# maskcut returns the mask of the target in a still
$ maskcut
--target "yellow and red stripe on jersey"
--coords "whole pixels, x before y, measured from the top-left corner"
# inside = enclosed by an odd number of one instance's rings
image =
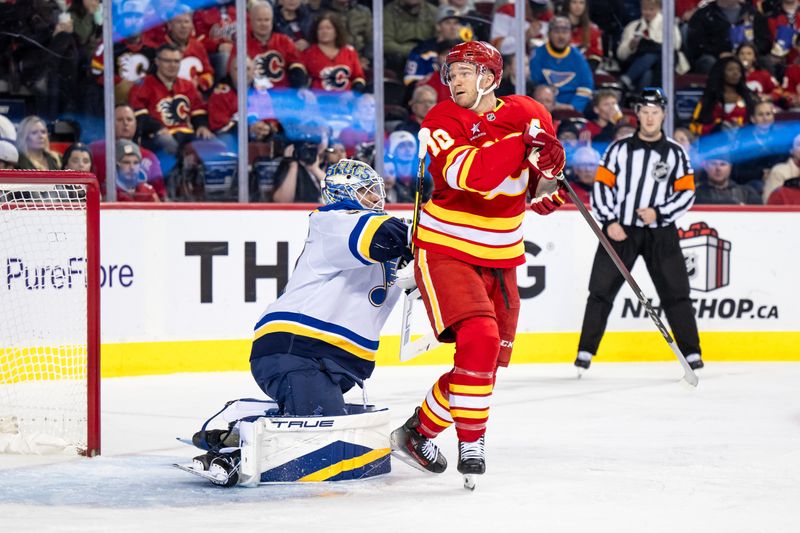
[[[524,249],[522,224],[524,217],[524,212],[514,216],[492,218],[461,211],[446,209],[430,200],[422,210],[414,243],[420,247],[462,259],[472,264],[495,267],[509,267],[524,263]]]

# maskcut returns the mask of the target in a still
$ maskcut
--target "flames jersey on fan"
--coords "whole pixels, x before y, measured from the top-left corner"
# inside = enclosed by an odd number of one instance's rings
[[[201,91],[206,91],[212,87],[214,80],[214,70],[212,66],[207,52],[203,45],[196,38],[190,38],[184,47],[176,42],[167,34],[162,42],[152,43],[153,48],[158,49],[158,47],[164,44],[170,44],[181,50],[183,56],[181,60],[178,76],[183,79],[190,81]]]
[[[304,51],[302,58],[311,80],[311,88],[327,91],[346,91],[351,89],[355,82],[365,83],[365,76],[356,51],[352,46],[348,45],[340,49],[335,58],[331,59],[320,49],[318,45],[314,44]]]
[[[218,51],[220,44],[227,43],[233,43],[235,39],[235,35],[236,9],[232,1],[226,5],[210,7],[203,9],[196,10],[193,14],[193,21],[198,40],[202,43],[208,53],[212,54]]]
[[[178,77],[169,89],[156,75],[147,75],[141,84],[134,86],[130,91],[129,102],[137,118],[147,115],[157,121],[171,133],[194,133],[193,120],[201,118],[205,121],[207,113],[205,105],[193,83]]]
[[[113,53],[116,66],[114,74],[115,85],[122,81],[138,82],[146,76],[154,63],[155,49],[142,41],[135,43],[125,40],[114,43]],[[104,46],[102,42],[97,48],[91,61],[91,72],[96,78],[98,84],[103,85],[104,57]]]
[[[267,308],[256,324],[250,359],[276,354],[290,354],[303,357],[332,359],[361,379],[367,379],[373,371],[380,332],[402,291],[395,284],[397,260],[408,247],[408,226],[397,218],[384,214],[365,210],[354,201],[343,201],[322,207],[309,215],[309,230],[305,245],[283,294]]]
[[[427,114],[422,126],[431,130],[428,152],[430,159],[429,169],[434,181],[434,192],[421,213],[414,243],[421,248],[445,254],[475,265],[500,268],[511,267],[524,263],[524,250],[522,224],[526,208],[526,195],[530,181],[539,180],[539,174],[527,161],[528,149],[522,138],[522,132],[527,130],[532,119],[537,119],[542,129],[555,136],[551,116],[543,106],[529,97],[512,95],[498,98],[496,109],[481,115],[461,107],[451,100],[439,103]]]
[[[305,67],[300,58],[300,54],[289,37],[282,34],[273,32],[267,42],[263,42],[255,38],[252,34],[248,35],[247,44],[248,56],[254,61],[254,78],[259,79],[265,79],[269,81],[271,87],[282,88],[289,87],[289,81],[287,73],[290,68],[299,67],[305,71]],[[235,47],[230,58],[235,58],[236,51]]]

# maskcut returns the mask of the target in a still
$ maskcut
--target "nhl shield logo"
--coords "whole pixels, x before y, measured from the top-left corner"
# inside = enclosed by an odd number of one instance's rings
[[[492,121],[496,120],[496,117],[494,113],[488,113],[486,117],[488,121]]]
[[[669,172],[669,165],[663,161],[659,161],[653,166],[652,175],[653,179],[658,182],[663,182],[667,179]]]

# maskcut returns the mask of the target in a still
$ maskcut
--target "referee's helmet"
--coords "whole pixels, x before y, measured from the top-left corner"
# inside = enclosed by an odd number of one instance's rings
[[[638,111],[640,107],[649,105],[662,107],[661,108],[666,110],[667,103],[667,99],[661,88],[655,87],[647,87],[643,89],[636,105],[635,111]]]

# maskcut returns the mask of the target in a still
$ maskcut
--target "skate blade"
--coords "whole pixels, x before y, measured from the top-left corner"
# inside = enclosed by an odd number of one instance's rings
[[[477,474],[464,474],[464,488],[471,491],[475,490],[477,483]]]
[[[196,464],[189,465],[173,464],[173,466],[181,470],[203,478],[213,482],[224,483],[229,478],[223,473],[215,474],[198,467]]]
[[[582,367],[576,367],[577,371],[577,379],[581,379],[586,370],[588,370]]]
[[[427,474],[434,475],[435,473],[428,470],[417,462],[412,456],[406,454],[401,451],[397,450],[392,450],[391,455],[402,462],[418,470]]]

